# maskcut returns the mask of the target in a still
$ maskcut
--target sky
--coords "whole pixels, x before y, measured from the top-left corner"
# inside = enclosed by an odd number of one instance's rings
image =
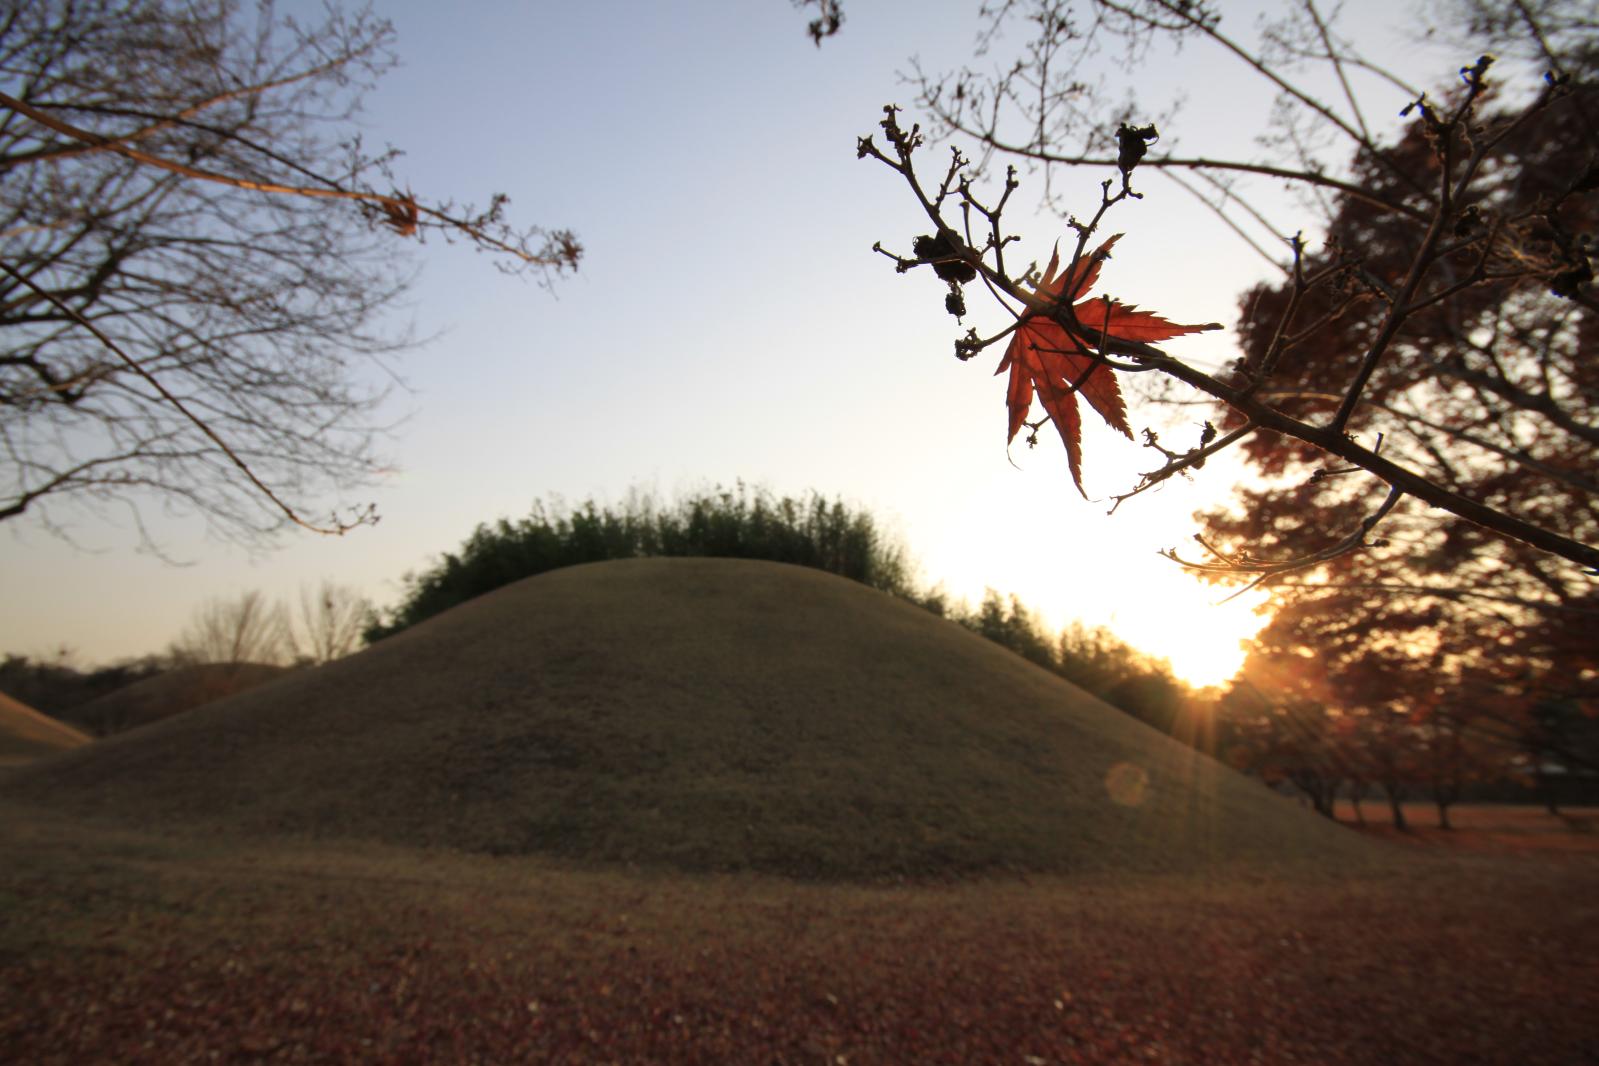
[[[1046,431],[1039,449],[1005,448],[1004,378],[992,376],[997,350],[959,363],[941,286],[926,270],[898,276],[872,243],[903,251],[928,225],[895,174],[855,155],[856,137],[876,131],[884,103],[915,103],[904,77],[914,56],[927,71],[996,64],[1025,41],[1025,26],[1013,27],[988,59],[972,59],[977,0],[851,0],[842,32],[816,48],[804,32],[807,15],[783,0],[724,0],[683,5],[636,2],[395,2],[375,4],[395,24],[400,65],[368,96],[360,127],[368,143],[401,146],[400,177],[422,196],[481,202],[505,191],[514,221],[575,230],[586,251],[580,272],[549,290],[497,271],[488,257],[436,240],[411,248],[419,278],[392,322],[431,339],[396,362],[404,383],[384,412],[398,424],[383,448],[395,472],[350,501],[376,500],[382,522],[335,539],[294,531],[263,553],[211,538],[200,520],[144,509],[166,558],[139,551],[136,531],[114,515],[72,517],[69,544],[38,525],[10,520],[0,531],[0,652],[49,656],[66,647],[83,666],[164,650],[203,601],[256,589],[288,601],[323,579],[351,585],[383,605],[396,601],[402,575],[457,547],[479,522],[525,515],[536,499],[620,501],[633,489],[669,497],[739,480],[784,495],[814,490],[870,510],[904,541],[925,582],[976,602],[988,587],[1017,596],[1049,625],[1103,624],[1197,683],[1218,682],[1236,670],[1259,596],[1230,601],[1156,554],[1192,542],[1192,511],[1224,500],[1243,472],[1218,458],[1192,484],[1174,481],[1107,514],[1109,495],[1132,487],[1152,454],[1085,419],[1085,501],[1073,488],[1059,441]],[[1115,210],[1107,232],[1124,232],[1100,289],[1180,321],[1234,323],[1239,294],[1272,269],[1174,186],[1147,179],[1146,198]],[[1248,153],[1271,100],[1234,65],[1194,49],[1136,72],[1141,99],[1182,97],[1180,142]],[[1042,176],[1024,171],[1012,225],[1026,257],[1043,262],[1065,226],[1037,204]],[[1404,9],[1364,1],[1346,6],[1350,31],[1390,50],[1404,48]],[[1214,369],[1235,355],[1231,328],[1167,343],[1167,351]],[[1067,196],[1092,211],[1104,172],[1069,174]],[[971,325],[991,333],[1005,318],[973,290]],[[1134,401],[1134,429],[1175,417]],[[1245,36],[1257,11],[1230,3],[1227,16]]]

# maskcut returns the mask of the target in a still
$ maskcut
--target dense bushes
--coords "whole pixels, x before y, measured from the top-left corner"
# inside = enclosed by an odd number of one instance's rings
[[[1088,627],[1078,622],[1052,637],[1014,594],[1006,599],[990,588],[976,612],[961,605],[950,607],[938,596],[916,597],[923,605],[1052,672],[1163,732],[1178,733],[1179,720],[1190,695],[1187,687],[1173,676],[1169,664],[1135,649],[1103,627]]]
[[[942,591],[916,588],[904,547],[883,531],[871,514],[813,492],[800,497],[778,496],[740,483],[730,490],[719,488],[690,495],[664,507],[646,494],[633,494],[620,506],[600,506],[591,500],[563,514],[558,504],[536,503],[527,518],[480,525],[457,551],[446,554],[424,572],[406,575],[401,603],[366,629],[367,641],[376,641],[477,596],[523,578],[562,567],[606,560],[653,556],[701,556],[764,559],[823,569],[915,602],[1007,648],[1164,731],[1170,731],[1186,692],[1164,661],[1151,659],[1101,628],[1090,629],[1078,624],[1058,635],[1049,634],[1015,595],[1005,599],[991,589],[977,609],[949,601]]]
[[[581,563],[649,556],[711,556],[770,560],[823,569],[896,595],[910,594],[909,566],[902,546],[881,529],[871,514],[812,492],[799,498],[781,497],[739,483],[734,489],[699,492],[662,507],[650,495],[634,494],[621,507],[601,507],[591,500],[562,516],[557,504],[536,503],[527,518],[480,525],[456,553],[448,553],[423,573],[407,575],[401,603],[366,629],[367,641],[378,640],[472,598],[528,576]]]

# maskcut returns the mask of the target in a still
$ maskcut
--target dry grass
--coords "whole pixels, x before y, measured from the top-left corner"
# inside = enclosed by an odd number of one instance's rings
[[[0,794],[141,825],[204,827],[221,834],[351,839],[502,854],[540,854],[704,871],[752,870],[813,878],[943,877],[982,871],[1193,871],[1231,862],[1363,862],[1361,842],[1005,650],[902,601],[819,571],[763,562],[683,558],[634,560],[575,567],[520,581],[425,622],[348,659],[300,673],[101,743],[0,783]]]

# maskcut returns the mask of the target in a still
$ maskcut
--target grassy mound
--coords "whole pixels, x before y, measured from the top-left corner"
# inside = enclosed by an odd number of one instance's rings
[[[89,733],[103,736],[146,725],[249,689],[273,679],[285,671],[285,667],[258,663],[206,663],[177,668],[126,686],[64,712],[61,719]]]
[[[16,765],[87,744],[90,738],[79,730],[49,717],[0,692],[0,766]]]
[[[428,620],[355,656],[280,680],[11,775],[0,795],[136,821],[255,833],[295,833],[497,853],[535,853],[696,869],[754,869],[806,877],[865,878],[988,870],[1192,870],[1231,860],[1354,861],[1372,847],[959,626],[840,577],[788,565],[724,559],[641,559],[572,567],[521,581]]]

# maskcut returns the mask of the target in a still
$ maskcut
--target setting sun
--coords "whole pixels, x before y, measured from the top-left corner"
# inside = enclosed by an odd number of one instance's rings
[[[1006,596],[1012,595],[1052,634],[1079,622],[1089,627],[1103,626],[1123,642],[1144,653],[1168,660],[1176,677],[1197,689],[1222,684],[1237,673],[1246,656],[1241,644],[1262,629],[1267,617],[1254,612],[1269,596],[1261,589],[1227,601],[1232,589],[1202,583],[1172,563],[1138,551],[1136,529],[1130,529],[1125,552],[1107,554],[1089,569],[1027,570],[984,559],[954,571],[952,589],[975,603],[989,587]]]
[[[1113,515],[1071,493],[1063,455],[1026,456],[1024,472],[1004,467],[991,472],[929,524],[914,545],[927,581],[973,603],[980,602],[986,588],[1016,599],[1052,633],[1078,622],[1090,627],[1101,626],[1141,652],[1169,660],[1176,677],[1197,688],[1221,684],[1234,676],[1245,658],[1241,643],[1261,630],[1267,617],[1254,612],[1269,596],[1261,589],[1227,600],[1236,587],[1207,584],[1160,554],[1193,533],[1195,512],[1217,505],[1212,483],[1174,479],[1159,491],[1143,495]],[[1141,457],[1138,449],[1112,439],[1100,441],[1100,484],[1133,484]],[[1006,524],[1028,531],[1007,551],[994,551],[995,515],[1006,515]],[[1232,474],[1224,460],[1206,473]],[[1052,485],[1068,491],[1043,491]]]
[[[1225,603],[1219,602],[1230,593],[1226,589],[1202,584],[1179,574],[1177,580],[1150,581],[1150,595],[1131,598],[1108,625],[1124,640],[1145,652],[1168,659],[1177,677],[1197,688],[1221,684],[1234,676],[1246,658],[1241,643],[1255,635],[1267,619],[1253,610],[1268,597],[1259,590]]]

